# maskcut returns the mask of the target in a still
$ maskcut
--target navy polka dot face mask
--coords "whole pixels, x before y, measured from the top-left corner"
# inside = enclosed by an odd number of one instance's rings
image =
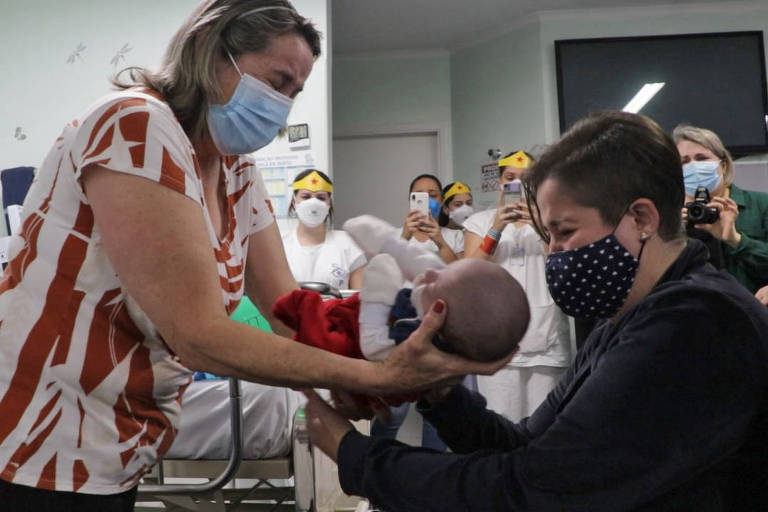
[[[556,304],[568,315],[578,318],[609,318],[614,316],[624,303],[634,282],[640,260],[631,255],[612,233],[604,238],[579,248],[556,252],[549,255],[546,262],[546,278],[549,290]]]

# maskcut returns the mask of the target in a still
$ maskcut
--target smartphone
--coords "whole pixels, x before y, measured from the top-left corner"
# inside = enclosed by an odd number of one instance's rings
[[[521,181],[516,179],[510,182],[503,184],[504,202],[505,205],[517,203],[524,201],[524,188]]]
[[[412,192],[410,195],[410,210],[417,210],[425,215],[429,215],[429,194],[425,192]]]

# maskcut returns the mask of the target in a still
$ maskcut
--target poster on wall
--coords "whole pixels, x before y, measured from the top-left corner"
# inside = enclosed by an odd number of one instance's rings
[[[496,163],[492,163],[481,166],[481,192],[485,193],[498,191],[499,187],[498,179],[499,175],[499,168]]]
[[[271,155],[253,155],[257,167],[261,172],[276,218],[286,218],[292,194],[292,183],[296,174],[314,166],[315,162],[313,154],[307,150],[303,152],[293,152],[285,154]]]

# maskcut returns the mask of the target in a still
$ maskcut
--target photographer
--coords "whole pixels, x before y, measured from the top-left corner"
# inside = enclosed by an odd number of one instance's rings
[[[500,194],[497,208],[476,213],[465,221],[465,257],[486,259],[500,265],[524,287],[530,305],[531,321],[517,353],[507,366],[492,376],[478,376],[478,390],[486,399],[490,408],[513,421],[519,421],[533,413],[557,382],[571,361],[568,320],[554,302],[547,288],[545,277],[546,247],[534,229],[524,197],[514,185],[520,185],[535,162],[532,156],[524,151],[516,151],[509,154],[499,161],[500,172],[499,181]]]
[[[421,174],[413,179],[409,187],[409,194],[413,192],[423,192],[429,195],[429,214],[425,215],[417,210],[409,209],[405,217],[402,229],[401,236],[411,244],[420,245],[429,251],[437,253],[446,264],[458,259],[451,247],[445,240],[437,218],[439,217],[443,200],[442,193],[442,184],[436,176],[429,174]]]
[[[733,184],[734,168],[731,156],[718,136],[710,130],[686,125],[680,125],[673,130],[673,137],[681,157],[686,195],[686,204],[692,203],[698,187],[705,187],[712,198],[706,207],[717,209],[717,216],[705,220],[710,221],[693,224],[686,222],[689,236],[702,239],[710,250],[710,262],[715,266],[726,270],[753,293],[768,282],[768,194],[740,189]],[[688,220],[688,208],[683,208],[683,220]]]

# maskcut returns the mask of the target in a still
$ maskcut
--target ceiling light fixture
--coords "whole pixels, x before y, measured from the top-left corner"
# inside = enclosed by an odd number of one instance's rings
[[[659,82],[655,83],[646,83],[641,88],[622,110],[626,112],[637,113],[664,87],[665,82]]]

